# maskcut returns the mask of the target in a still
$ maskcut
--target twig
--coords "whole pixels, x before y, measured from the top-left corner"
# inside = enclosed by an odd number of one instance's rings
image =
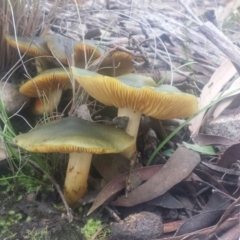
[[[201,32],[205,35],[205,37],[209,40],[229,58],[233,63],[240,76],[240,69],[239,65],[240,61],[240,52],[237,46],[236,46],[219,30],[215,25],[208,21],[200,26],[199,28]]]
[[[188,14],[199,24],[201,24],[202,23],[200,19],[196,16],[196,13],[195,15],[191,9],[190,9],[188,5],[186,5],[186,1],[180,0],[179,0],[180,4],[184,7]]]
[[[120,217],[117,215],[115,211],[108,206],[103,207],[109,212],[110,216],[114,218],[116,222],[117,222],[121,221]]]
[[[95,233],[91,238],[90,240],[95,240],[99,234],[103,229],[103,227],[99,228],[98,229]]]
[[[29,159],[26,159],[27,161],[33,165],[38,169],[44,173],[49,179],[55,187],[59,194],[66,209],[67,213],[67,218],[70,223],[72,222],[73,218],[72,211],[70,207],[68,205],[58,184],[56,182],[48,173],[35,162]]]
[[[173,71],[179,74],[180,75],[192,80],[195,81],[195,79],[190,76],[188,76],[190,75],[186,73],[182,71],[181,71],[178,69],[173,66],[175,65],[173,65],[160,54],[159,54],[157,50],[156,53],[158,57],[159,58],[169,65],[172,66]],[[154,50],[152,46],[150,45],[151,50]]]

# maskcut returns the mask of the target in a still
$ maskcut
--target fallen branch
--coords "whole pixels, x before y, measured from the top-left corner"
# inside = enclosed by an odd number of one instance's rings
[[[240,75],[240,65],[239,67],[240,60],[240,52],[237,46],[232,43],[214,24],[208,21],[209,22],[206,22],[199,27],[200,31],[204,34],[207,39],[209,40],[219,49],[232,61],[239,75]]]

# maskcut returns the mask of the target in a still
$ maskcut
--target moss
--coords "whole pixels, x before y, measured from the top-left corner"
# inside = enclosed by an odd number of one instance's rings
[[[20,222],[22,218],[22,214],[20,213],[18,213],[12,210],[10,210],[5,216],[0,219],[0,235],[4,235],[6,232],[10,232],[10,229],[15,225],[19,224],[19,222]]]
[[[81,232],[85,237],[86,240],[87,240],[91,239],[94,234],[100,229],[102,229],[97,238],[95,239],[99,239],[108,236],[110,232],[109,228],[106,227],[106,225],[102,224],[103,223],[99,220],[90,218],[90,220],[89,218],[83,228],[81,228]]]

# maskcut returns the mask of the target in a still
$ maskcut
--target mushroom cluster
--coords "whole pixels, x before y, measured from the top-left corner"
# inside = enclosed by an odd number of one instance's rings
[[[159,119],[182,118],[190,117],[198,111],[197,98],[193,95],[182,92],[173,86],[167,85],[158,86],[152,78],[133,73],[134,68],[132,58],[130,55],[123,52],[116,52],[111,56],[99,63],[99,71],[95,72],[84,69],[87,63],[101,58],[103,51],[97,47],[94,43],[87,41],[79,43],[69,39],[55,35],[48,35],[43,39],[39,38],[29,41],[25,39],[19,38],[19,43],[14,42],[14,38],[7,36],[6,38],[11,46],[16,46],[17,44],[21,52],[28,51],[32,57],[37,51],[37,56],[53,56],[63,65],[71,64],[71,55],[73,57],[76,67],[44,69],[35,77],[20,87],[20,92],[24,95],[35,98],[45,95],[48,102],[48,111],[56,109],[61,97],[62,91],[73,87],[72,86],[70,75],[85,89],[88,94],[100,102],[108,106],[115,106],[118,110],[118,117],[126,116],[129,119],[127,127],[125,132],[116,128],[95,123],[72,117],[55,120],[40,126],[28,133],[22,134],[14,138],[15,143],[19,146],[31,152],[52,152],[69,153],[69,159],[66,176],[64,190],[64,194],[67,201],[72,208],[78,206],[78,200],[83,197],[87,189],[87,179],[91,162],[92,154],[115,153],[121,153],[129,158],[133,155],[136,150],[136,141],[140,122],[142,114],[146,115]],[[37,113],[43,113],[42,106],[35,109]],[[36,49],[31,49],[33,45]]]
[[[118,116],[125,116],[129,117],[129,120],[126,132],[132,136],[136,140],[141,117],[142,113],[143,114],[159,119],[184,118],[189,117],[196,113],[198,110],[197,98],[193,95],[187,94],[182,92],[175,87],[170,85],[164,85],[158,86],[151,78],[136,74],[128,74],[115,78],[103,75],[83,69],[72,67],[72,73],[74,77],[81,86],[93,97],[104,104],[110,106],[114,106],[118,108]],[[131,150],[127,156],[130,157],[133,153]]]
[[[70,73],[68,69],[58,68],[53,69],[45,70],[30,80],[29,80],[22,85],[19,90],[22,95],[35,99],[34,104],[33,110],[32,110],[35,115],[40,115],[46,112],[51,112],[56,109],[60,101],[62,95],[62,91],[72,88],[71,78],[70,77]]]
[[[62,67],[74,64],[75,66],[83,68],[90,65],[95,61],[103,57],[101,61],[98,61],[97,67],[101,73],[111,76],[116,76],[128,73],[134,71],[133,59],[130,54],[123,52],[115,52],[110,56],[104,57],[104,51],[94,41],[86,40],[79,42],[57,34],[47,34],[44,38],[40,37],[27,38],[23,37],[15,37],[8,35],[4,36],[9,45],[17,49],[28,56],[35,57],[35,62],[38,74],[37,76],[27,81],[20,89],[20,91],[23,95],[34,98],[34,104],[33,113],[39,115],[45,112],[51,112],[56,109],[60,100],[62,90],[72,88],[71,78],[68,69]],[[56,68],[56,66],[62,66],[60,68]]]

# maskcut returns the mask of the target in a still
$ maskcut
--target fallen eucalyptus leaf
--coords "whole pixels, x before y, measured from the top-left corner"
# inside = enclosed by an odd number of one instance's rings
[[[87,214],[88,215],[90,214],[112,196],[119,191],[125,188],[126,184],[126,179],[128,175],[129,177],[129,173],[125,173],[117,177],[107,184],[100,192],[94,202],[92,206]],[[159,171],[162,167],[162,165],[151,165],[153,166],[135,169],[131,171],[131,177],[136,176],[142,179],[142,181],[145,181],[150,178]]]
[[[112,205],[130,207],[153,199],[165,193],[175,185],[180,182],[188,176],[200,161],[200,155],[197,153],[184,147],[179,147],[175,152],[168,160],[166,164],[151,178],[146,182],[128,194],[128,199],[124,196],[120,196],[117,200],[112,202]]]
[[[215,71],[210,80],[204,87],[200,96],[199,105],[199,109],[201,109],[205,107],[211,103],[217,96],[221,90],[224,85],[236,74],[236,70],[234,66],[231,62],[230,60],[227,60]],[[192,137],[198,134],[200,128],[206,111],[203,111],[193,119],[190,123],[191,124],[189,128],[192,134]]]
[[[164,208],[173,209],[178,209],[185,208],[185,206],[180,202],[171,194],[168,192],[167,192],[162,195],[149,201],[148,204],[150,204],[156,206],[160,206]]]
[[[230,96],[232,97],[228,97],[219,102],[216,106],[213,113],[213,118],[215,119],[230,105],[236,97],[236,96],[239,92],[236,92],[236,95]],[[234,81],[227,90],[224,91],[224,94],[228,94],[230,92],[234,91],[235,89],[239,89],[240,85],[240,77],[235,80]]]
[[[212,145],[222,145],[229,146],[238,143],[238,141],[225,137],[221,136],[208,134],[203,134],[201,133],[199,134],[193,138],[194,142],[199,145],[201,146]]]
[[[239,178],[240,178],[240,171],[238,170],[233,169],[229,168],[221,167],[215,164],[213,164],[205,162],[201,162],[199,166],[203,165],[203,166],[207,168],[203,168],[203,170],[208,172],[212,175],[210,176],[216,175],[221,176],[222,179],[230,177]]]
[[[237,161],[240,157],[240,143],[236,143],[238,144],[235,144],[226,149],[218,163],[218,166],[227,168],[228,167],[230,166]]]
[[[190,218],[183,223],[176,233],[175,236],[179,236],[184,234],[189,233],[208,227],[212,226],[217,220],[219,220],[222,215],[226,209],[230,206],[231,202],[230,200],[225,198],[224,196],[219,193],[213,193],[210,198],[208,202],[205,206],[201,213],[195,216]]]

